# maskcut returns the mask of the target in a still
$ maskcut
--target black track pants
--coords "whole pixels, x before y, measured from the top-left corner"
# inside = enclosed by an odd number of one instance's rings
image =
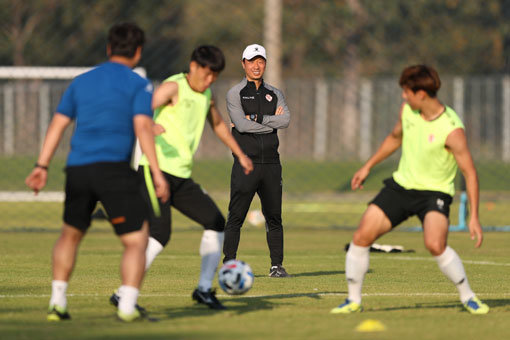
[[[262,211],[266,221],[266,234],[268,246],[270,251],[271,265],[283,264],[283,231],[281,215],[282,197],[282,181],[281,177],[282,169],[280,164],[254,164],[254,170],[249,175],[245,175],[241,166],[237,160],[235,160],[232,168],[231,181],[231,197],[229,207],[229,213],[225,229],[225,238],[223,251],[225,256],[223,262],[233,259],[235,260],[240,238],[240,230],[245,219],[255,193],[257,193],[261,201]]]

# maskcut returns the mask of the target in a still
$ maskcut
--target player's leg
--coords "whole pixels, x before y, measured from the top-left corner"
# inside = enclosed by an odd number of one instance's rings
[[[53,269],[52,294],[50,298],[48,320],[53,321],[65,320],[71,318],[67,312],[67,301],[66,292],[71,274],[75,265],[78,247],[85,233],[77,228],[64,224],[61,234],[54,247],[52,257]]]
[[[70,319],[69,313],[67,311],[67,303],[66,292],[69,280],[75,265],[78,247],[90,224],[91,218],[91,214],[96,204],[96,197],[92,192],[88,180],[89,172],[87,167],[69,167],[66,171],[66,181],[65,188],[66,198],[64,206],[64,222],[60,236],[53,249],[52,258],[52,268],[53,272],[52,291],[49,306],[48,320],[55,321]]]
[[[346,314],[361,311],[361,295],[362,287],[365,275],[369,267],[369,251],[372,243],[408,217],[407,202],[409,199],[406,192],[393,181],[393,179],[384,180],[385,186],[368,207],[362,217],[358,228],[354,234],[353,239],[346,254],[345,267],[346,278],[348,287],[348,297],[345,302],[332,310],[331,313],[339,313]]]
[[[112,224],[124,247],[121,266],[122,285],[119,290],[118,310],[117,315],[121,320],[129,322],[142,316],[140,309],[136,303],[138,298],[140,286],[145,272],[145,255],[148,239],[148,208],[140,193],[140,179],[127,163],[108,163],[98,166],[95,183],[95,189],[109,217]]]
[[[148,236],[148,222],[144,221],[141,229],[137,231],[133,231],[118,235],[124,247],[121,263],[121,271],[122,285],[119,289],[120,295],[118,306],[118,316],[124,321],[131,321],[141,316],[137,303],[139,292],[145,271],[145,258]]]
[[[284,257],[284,242],[282,220],[281,216],[282,210],[282,169],[280,164],[262,164],[262,178],[257,191],[261,201],[262,211],[266,221],[266,239],[270,253],[271,265],[269,272],[269,277],[290,277],[282,265]]]
[[[225,309],[225,307],[218,301],[212,288],[212,283],[220,260],[224,237],[225,220],[221,212],[209,195],[197,184],[191,179],[183,179],[179,186],[173,193],[173,197],[174,207],[186,216],[204,227],[204,231],[201,240],[199,251],[201,258],[201,267],[198,285],[192,295],[193,299],[200,303],[203,303],[213,309]]]
[[[155,191],[152,180],[151,174],[148,166],[141,166],[138,172],[142,182],[141,187],[142,196],[144,200],[149,208],[149,237],[146,254],[146,264],[145,269],[148,270],[156,257],[163,249],[170,240],[171,230],[171,206],[174,200],[173,196],[174,190],[178,183],[173,183],[172,176],[167,173],[163,173],[170,187],[170,198],[164,203],[156,197]],[[159,208],[159,216],[156,216],[157,207],[153,206],[157,204]]]
[[[363,281],[369,267],[369,250],[372,243],[378,238],[391,230],[392,225],[389,219],[381,208],[374,204],[370,204],[362,217],[360,224],[354,235],[346,255],[345,264],[345,272],[348,288],[348,297],[345,302],[331,311],[333,313],[349,313],[361,311],[361,296]]]
[[[241,166],[237,160],[235,160],[232,168],[231,179],[231,188],[229,208],[229,212],[225,228],[225,238],[223,248],[224,257],[223,262],[237,258],[236,257],[240,239],[240,230],[244,222],[255,193],[258,185],[261,169],[261,164],[254,164],[254,169],[250,174],[245,175]]]
[[[145,271],[147,271],[157,256],[163,249],[165,245],[169,242],[171,233],[171,211],[170,206],[173,199],[172,192],[168,201],[163,203],[156,197],[151,175],[149,169],[144,166],[140,166],[138,173],[140,180],[140,192],[145,203],[148,208],[149,220],[149,234],[145,256]],[[120,286],[110,297],[110,303],[118,308],[120,297],[123,293],[123,286]],[[134,307],[144,316],[147,312],[144,308],[137,304]],[[169,184],[171,192],[174,186],[170,181],[170,175],[163,173]],[[153,206],[157,205],[159,208],[159,216],[155,216],[158,209]]]
[[[435,258],[441,271],[448,278],[454,283],[458,290],[460,299],[468,311],[477,314],[486,314],[489,310],[488,306],[484,304],[477,299],[474,293],[471,289],[461,260],[457,253],[452,248],[447,245],[447,240],[449,224],[448,218],[444,213],[436,211],[430,211],[425,214],[423,221],[424,237],[424,242],[426,247]]]

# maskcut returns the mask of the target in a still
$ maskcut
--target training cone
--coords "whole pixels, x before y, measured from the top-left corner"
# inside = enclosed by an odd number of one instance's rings
[[[369,319],[364,321],[357,326],[356,331],[361,332],[376,332],[385,331],[386,327],[380,321],[376,320]]]

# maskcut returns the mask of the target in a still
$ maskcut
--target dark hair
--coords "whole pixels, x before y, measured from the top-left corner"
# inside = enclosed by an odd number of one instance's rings
[[[431,98],[436,97],[437,92],[441,86],[441,82],[438,74],[436,70],[430,66],[424,65],[414,65],[406,68],[402,71],[399,82],[400,86],[408,88],[414,92],[421,90],[425,91]]]
[[[125,57],[132,58],[135,54],[138,47],[143,47],[145,40],[144,31],[135,24],[127,22],[123,23],[116,24],[110,28],[108,36],[108,43],[110,47],[111,55],[123,56]]]
[[[225,58],[221,50],[215,46],[209,45],[203,45],[196,48],[193,52],[191,56],[191,61],[197,62],[200,66],[205,67],[209,67],[212,71],[216,72],[220,72],[224,69],[225,65]]]

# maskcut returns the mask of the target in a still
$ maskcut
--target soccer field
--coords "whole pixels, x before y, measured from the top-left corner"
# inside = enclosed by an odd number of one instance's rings
[[[229,310],[216,312],[194,304],[191,299],[191,293],[197,283],[200,258],[197,252],[202,230],[198,228],[177,228],[167,249],[157,258],[146,279],[139,302],[161,321],[124,324],[116,321],[113,307],[108,304],[108,297],[119,284],[120,243],[107,226],[95,225],[81,246],[76,270],[69,287],[69,310],[73,318],[70,322],[48,323],[45,315],[50,292],[50,251],[58,235],[56,231],[36,232],[0,232],[0,339],[237,339],[416,339],[508,339],[510,335],[507,323],[510,316],[510,293],[508,287],[510,233],[487,233],[482,249],[474,249],[468,233],[450,233],[450,244],[462,257],[472,288],[492,308],[488,315],[477,316],[469,314],[461,308],[455,288],[440,272],[434,260],[424,249],[421,233],[395,231],[381,239],[380,243],[402,245],[417,252],[400,254],[371,254],[370,270],[364,285],[364,312],[356,315],[331,315],[328,311],[346,298],[344,270],[344,246],[352,237],[352,230],[288,228],[285,235],[286,256],[284,264],[293,277],[286,279],[268,278],[269,258],[263,229],[247,228],[242,234],[239,257],[251,265],[255,274],[255,285],[245,296],[231,297],[219,292]],[[387,327],[385,331],[365,334],[356,331],[357,325],[368,319],[378,320]]]

